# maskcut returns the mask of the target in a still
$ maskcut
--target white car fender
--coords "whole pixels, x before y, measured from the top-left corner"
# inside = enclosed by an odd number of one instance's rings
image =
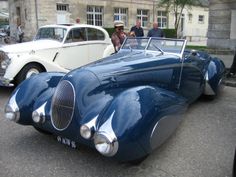
[[[19,73],[24,66],[28,64],[33,62],[38,63],[43,66],[46,70],[47,72],[50,71],[55,71],[66,72],[70,71],[68,70],[49,60],[50,61],[44,60],[42,59],[37,56],[32,56],[27,54],[27,55],[22,56],[19,58],[12,58],[12,61],[8,67],[5,73],[4,78],[6,78],[10,80],[14,80],[15,76]]]

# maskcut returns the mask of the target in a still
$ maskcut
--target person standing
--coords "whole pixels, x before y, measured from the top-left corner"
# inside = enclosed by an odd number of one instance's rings
[[[24,35],[24,33],[21,28],[21,27],[20,23],[17,27],[17,31],[18,39],[19,43],[22,43]]]
[[[130,32],[134,32],[136,37],[143,37],[144,35],[143,28],[141,26],[141,22],[142,21],[138,20],[136,21],[136,25],[131,28]]]
[[[147,37],[165,37],[164,31],[162,29],[158,28],[158,23],[156,22],[153,23],[153,28],[152,29],[148,31]]]
[[[124,31],[124,22],[120,21],[114,21],[114,25],[115,31],[112,35],[111,38],[111,40],[115,50],[115,52],[119,52],[117,51],[119,50],[121,46],[124,41],[125,37],[127,36],[125,32]]]
[[[231,66],[229,71],[226,76],[228,78],[236,75],[236,50],[235,52],[232,65]]]

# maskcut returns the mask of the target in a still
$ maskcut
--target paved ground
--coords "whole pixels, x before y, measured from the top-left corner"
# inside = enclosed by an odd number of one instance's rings
[[[0,177],[32,177],[36,176],[47,177],[57,176],[58,177],[120,177],[211,177],[231,177],[234,149],[236,145],[236,107],[235,103],[236,97],[236,88],[230,87],[226,87],[222,95],[217,99],[213,101],[208,101],[201,99],[191,105],[178,129],[169,140],[158,149],[153,152],[144,162],[137,166],[133,166],[129,164],[121,164],[112,160],[103,157],[96,152],[84,147],[78,149],[73,149],[57,143],[55,139],[51,136],[43,135],[39,133],[31,127],[22,126],[8,121],[3,118],[3,111],[6,101],[12,90],[8,88],[0,88]]]

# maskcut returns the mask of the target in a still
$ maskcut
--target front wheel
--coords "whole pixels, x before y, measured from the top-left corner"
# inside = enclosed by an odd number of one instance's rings
[[[29,64],[23,67],[16,77],[15,81],[17,85],[21,83],[24,80],[34,75],[38,74],[45,71],[44,70],[44,69],[37,64],[30,63],[32,64]]]

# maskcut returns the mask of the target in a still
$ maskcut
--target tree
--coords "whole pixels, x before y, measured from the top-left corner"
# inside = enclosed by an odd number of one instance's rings
[[[170,10],[173,10],[175,18],[175,22],[174,23],[175,29],[178,35],[178,31],[181,18],[183,11],[183,10],[187,5],[190,9],[191,7],[191,6],[195,5],[199,5],[203,4],[199,1],[201,0],[160,0],[160,1],[159,5],[163,6],[163,4],[166,8],[166,11],[168,14]]]

